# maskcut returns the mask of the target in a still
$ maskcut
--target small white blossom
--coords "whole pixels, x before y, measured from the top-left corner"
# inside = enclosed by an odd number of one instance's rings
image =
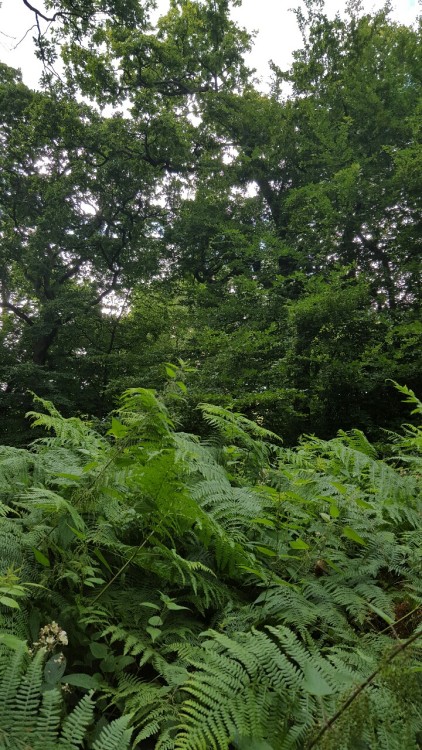
[[[68,637],[66,631],[60,628],[60,626],[54,621],[40,629],[39,640],[33,644],[33,648],[35,651],[43,647],[44,647],[51,652],[59,645],[64,646],[68,645]]]

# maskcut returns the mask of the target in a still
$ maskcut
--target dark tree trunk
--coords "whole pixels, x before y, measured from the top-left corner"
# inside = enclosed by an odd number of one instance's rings
[[[32,350],[32,359],[33,363],[40,366],[44,366],[46,363],[49,350],[52,344],[58,336],[59,326],[55,326],[49,333],[41,335],[35,341]]]

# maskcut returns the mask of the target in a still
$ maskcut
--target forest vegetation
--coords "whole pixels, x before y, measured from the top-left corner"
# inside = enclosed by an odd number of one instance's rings
[[[39,90],[27,88],[19,71],[0,63],[0,414],[0,750],[422,750],[422,558],[421,554],[422,394],[422,26],[407,27],[392,20],[389,6],[369,15],[353,0],[345,17],[328,18],[321,0],[308,0],[295,12],[303,40],[288,71],[272,65],[271,86],[265,93],[244,60],[254,38],[235,23],[230,12],[238,0],[174,0],[160,17],[152,0],[45,0],[44,4],[20,0],[34,17],[34,50],[45,70]]]

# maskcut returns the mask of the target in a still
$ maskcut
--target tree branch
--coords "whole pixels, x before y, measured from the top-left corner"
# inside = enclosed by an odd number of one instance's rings
[[[83,260],[80,259],[71,266],[69,268],[58,280],[59,285],[65,284],[64,283],[64,282],[70,279],[77,274],[83,264]]]
[[[38,25],[34,24],[26,31],[24,35],[16,44],[13,48],[15,50],[17,49],[20,44],[24,41],[27,36],[33,29],[37,27],[37,26]]]
[[[52,17],[49,17],[30,4],[29,0],[23,0],[24,5],[35,14],[37,18],[41,18],[47,22],[54,22],[58,17],[62,17],[67,15],[61,11],[57,11]]]
[[[30,326],[34,325],[34,321],[23,311],[12,303],[3,300],[0,304],[1,308],[7,309],[14,313],[22,320]]]
[[[112,278],[111,282],[106,289],[102,292],[89,304],[89,309],[97,305],[112,291],[116,289],[117,282],[121,271],[120,267],[119,269],[115,270]]]

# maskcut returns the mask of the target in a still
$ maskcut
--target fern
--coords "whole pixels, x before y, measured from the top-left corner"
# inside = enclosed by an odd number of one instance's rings
[[[334,691],[330,683],[334,671],[327,661],[308,652],[290,629],[267,627],[264,632],[253,630],[249,633],[239,634],[235,639],[213,632],[209,633],[210,639],[190,662],[196,670],[183,687],[190,696],[182,705],[182,722],[176,741],[176,748],[192,750],[198,748],[227,748],[235,735],[257,739],[269,739],[273,747],[289,746],[293,724],[299,720],[301,706],[315,702],[314,696],[331,695]],[[308,728],[309,712],[307,719],[305,712],[303,726],[295,728],[296,738],[301,737]],[[342,680],[337,673],[337,685],[342,685]],[[274,715],[280,718],[274,722]]]
[[[58,745],[58,747],[64,750],[76,750],[82,746],[88,729],[92,722],[94,706],[91,695],[83,697],[78,704],[68,716],[64,719]]]
[[[9,653],[2,653],[0,664],[0,738],[1,746],[13,750],[24,750],[30,746],[32,750],[76,750],[86,746],[88,731],[94,719],[95,704],[90,695],[84,696],[70,713],[63,720],[63,696],[58,686],[44,686],[43,681],[43,674],[45,659],[45,650],[39,650],[31,660],[25,649],[21,648],[11,658]],[[126,750],[130,743],[131,731],[128,727],[128,717],[121,717],[102,729],[97,740],[92,745],[93,750]]]
[[[132,730],[128,728],[128,717],[122,717],[113,721],[112,724],[103,728],[98,739],[93,744],[93,750],[124,750],[129,747],[132,731]]]
[[[0,727],[3,746],[25,743],[29,733],[35,749],[53,747],[102,749],[150,746],[162,750],[223,750],[228,747],[304,750],[322,724],[382,662],[395,642],[417,631],[422,603],[422,568],[420,520],[420,474],[413,460],[418,449],[413,433],[394,439],[392,457],[386,462],[361,432],[340,433],[333,441],[304,437],[296,449],[283,449],[276,437],[243,417],[215,406],[202,407],[211,435],[206,439],[176,431],[167,408],[153,391],[133,389],[124,394],[105,438],[81,420],[64,420],[50,403],[39,401],[48,414],[32,413],[33,419],[51,433],[26,451],[0,450],[0,492],[6,511],[0,530],[1,584],[9,588],[0,610],[3,642],[19,649],[0,658]],[[411,653],[381,671],[320,744],[320,750],[389,747],[416,747],[420,723],[417,708],[420,692],[420,651],[415,645]],[[36,639],[39,627],[55,619],[69,634],[66,654],[69,682],[98,690],[97,702],[91,692],[82,698],[62,691],[65,674],[53,685],[46,683],[42,651],[30,658],[18,641]],[[7,602],[15,586],[17,607]]]

